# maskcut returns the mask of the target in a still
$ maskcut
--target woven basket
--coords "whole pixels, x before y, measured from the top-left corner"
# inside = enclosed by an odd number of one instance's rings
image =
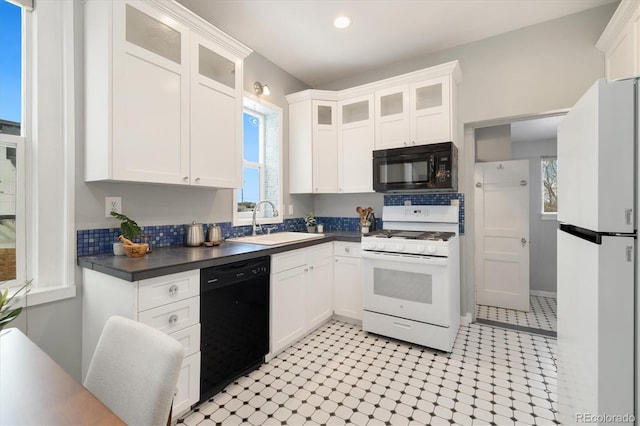
[[[129,257],[135,258],[144,256],[147,252],[148,244],[144,243],[142,244],[124,244],[123,247],[126,255]]]

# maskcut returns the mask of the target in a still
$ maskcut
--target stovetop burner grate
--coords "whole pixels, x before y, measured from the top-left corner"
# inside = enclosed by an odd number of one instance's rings
[[[380,230],[382,231],[377,231],[364,235],[370,237],[390,239],[406,239],[417,240],[440,241],[447,241],[456,235],[454,232],[428,231],[414,231],[392,230]]]

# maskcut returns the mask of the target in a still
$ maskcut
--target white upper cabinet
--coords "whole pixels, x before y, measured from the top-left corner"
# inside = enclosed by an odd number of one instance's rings
[[[242,187],[242,135],[241,131],[242,105],[241,81],[242,71],[242,60],[233,56],[214,43],[194,34],[192,38],[191,113],[191,125],[190,184],[195,185],[226,188]]]
[[[402,86],[376,91],[375,95],[377,116],[375,123],[375,149],[384,149],[453,141],[456,130],[453,119],[452,102],[454,97],[450,74],[439,77]]]
[[[336,193],[338,186],[337,160],[338,148],[338,140],[337,136],[338,126],[336,97],[328,92],[311,90],[288,96],[289,106],[289,193]]]
[[[460,69],[457,60],[426,69],[380,81],[340,91],[308,90],[288,95],[289,111],[289,165],[290,193],[361,193],[372,192],[372,151],[376,150],[452,141],[457,144],[458,125],[457,114],[457,85],[460,79]]]
[[[337,148],[337,136],[336,103],[332,101],[318,101],[314,100],[312,103],[313,119],[312,136],[312,161],[313,193],[336,193],[338,185],[337,158],[338,151]]]
[[[636,76],[640,75],[640,1],[636,0],[621,2],[597,43],[596,47],[605,53],[605,70],[607,79],[611,80]]]
[[[171,2],[89,0],[84,3],[85,23],[85,77],[86,157],[85,181],[105,180],[227,187],[241,186],[241,134],[242,60],[251,51]]]
[[[409,109],[409,85],[404,86],[384,89],[375,92],[375,108],[377,116],[375,122],[375,149],[384,149],[405,146],[409,143],[411,136],[409,122],[410,118]]]
[[[373,95],[366,95],[346,100],[339,101],[337,106],[339,127],[338,136],[337,168],[338,172],[338,193],[357,193],[372,192],[372,152],[374,148],[374,126]]]

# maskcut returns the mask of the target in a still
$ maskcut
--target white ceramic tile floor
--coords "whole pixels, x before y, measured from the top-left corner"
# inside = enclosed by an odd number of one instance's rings
[[[181,418],[177,424],[196,425],[343,425],[406,425],[551,425],[558,424],[556,417],[556,339],[477,324],[461,327],[451,353],[445,353],[363,332],[359,326],[332,320],[253,372],[231,384],[218,394]]]
[[[530,296],[530,311],[526,312],[490,306],[480,305],[476,305],[476,317],[482,319],[536,329],[552,331],[557,331],[557,303],[556,298],[539,296]]]

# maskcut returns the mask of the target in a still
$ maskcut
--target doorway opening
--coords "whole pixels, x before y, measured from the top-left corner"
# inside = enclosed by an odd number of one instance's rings
[[[473,241],[473,262],[469,261],[472,270],[473,316],[476,321],[555,337],[557,328],[556,231],[558,226],[554,209],[557,202],[557,186],[555,182],[557,143],[557,126],[567,111],[563,111],[534,117],[520,117],[498,122],[481,123],[467,127],[465,147],[472,146],[473,154],[467,153],[467,170],[475,169],[475,173],[467,178],[469,204],[474,210],[470,236]],[[522,191],[526,191],[526,203],[522,197]],[[511,173],[510,177],[499,177]],[[520,303],[513,302],[519,298]]]

